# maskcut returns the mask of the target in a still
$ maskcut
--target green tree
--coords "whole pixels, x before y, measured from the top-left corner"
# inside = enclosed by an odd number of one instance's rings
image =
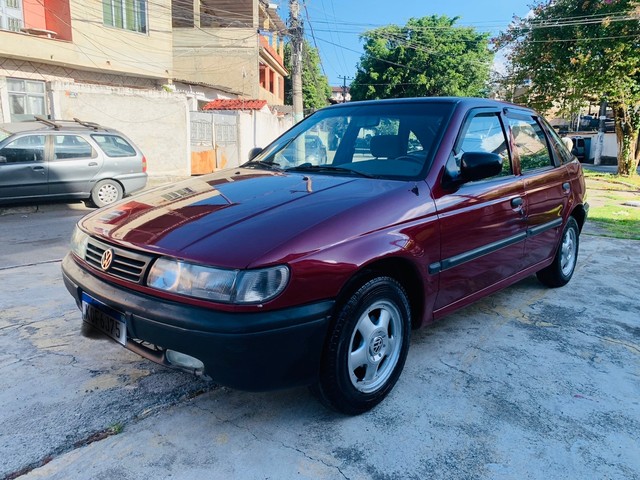
[[[640,154],[638,139],[640,127],[640,3],[636,0],[562,0],[546,1],[538,0],[531,13],[525,18],[515,18],[510,27],[494,41],[498,48],[508,47],[510,61],[517,81],[531,80],[531,86],[524,99],[525,103],[544,111],[553,107],[570,110],[589,100],[606,99],[613,110],[619,148],[618,173],[627,176],[635,174]]]
[[[329,85],[327,77],[322,74],[320,66],[320,57],[317,50],[309,45],[305,39],[302,49],[302,81],[303,107],[305,111],[314,111],[329,104],[329,99],[331,95],[331,89]],[[290,76],[285,79],[285,95],[286,103],[290,105],[293,104],[292,95],[292,81]],[[288,42],[284,47],[285,62],[285,66],[291,73],[291,46]]]
[[[489,48],[489,34],[476,32],[474,28],[454,26],[457,19],[444,16],[431,16],[417,19],[410,19],[405,26],[390,25],[365,32],[361,38],[365,40],[364,48],[350,92],[354,100],[424,96],[481,96],[486,95],[493,55]]]

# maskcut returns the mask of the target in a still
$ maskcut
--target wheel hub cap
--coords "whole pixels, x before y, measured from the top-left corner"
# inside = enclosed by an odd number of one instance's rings
[[[369,352],[372,361],[376,362],[380,361],[385,354],[387,346],[387,335],[384,333],[382,333],[373,337],[369,344],[370,345]]]

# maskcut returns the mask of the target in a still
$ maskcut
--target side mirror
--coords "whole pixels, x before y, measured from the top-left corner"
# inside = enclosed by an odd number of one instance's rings
[[[462,155],[460,167],[460,176],[462,182],[466,182],[475,181],[495,176],[501,173],[503,160],[498,154],[486,152],[467,152]]]
[[[260,154],[263,150],[263,148],[259,147],[255,147],[250,150],[248,156],[248,160],[250,161],[252,160]]]

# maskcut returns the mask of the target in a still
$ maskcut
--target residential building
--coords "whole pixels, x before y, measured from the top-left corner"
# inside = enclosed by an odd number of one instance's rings
[[[79,118],[115,128],[130,136],[146,155],[150,174],[184,175],[192,172],[192,152],[191,115],[211,100],[241,98],[267,100],[271,106],[284,104],[284,77],[287,73],[282,58],[282,33],[285,27],[272,6],[260,0],[0,0],[0,123],[30,119],[37,114],[55,119]]]
[[[284,105],[284,78],[288,73],[284,66],[283,51],[283,36],[288,29],[275,11],[275,6],[263,0],[190,0],[186,1],[174,1],[172,5],[173,19],[173,58],[174,76],[177,81],[219,86],[234,92],[237,96],[250,99],[265,100],[271,105]]]
[[[330,103],[334,104],[347,102],[351,101],[350,89],[349,87],[331,86],[331,92]]]

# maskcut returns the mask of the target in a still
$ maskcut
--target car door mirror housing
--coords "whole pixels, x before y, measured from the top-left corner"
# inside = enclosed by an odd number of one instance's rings
[[[465,182],[476,181],[495,176],[501,173],[503,160],[498,154],[486,152],[466,152],[461,156],[460,171],[460,181]]]
[[[256,157],[263,151],[263,148],[259,147],[254,147],[249,151],[248,158],[249,161],[253,160]]]

